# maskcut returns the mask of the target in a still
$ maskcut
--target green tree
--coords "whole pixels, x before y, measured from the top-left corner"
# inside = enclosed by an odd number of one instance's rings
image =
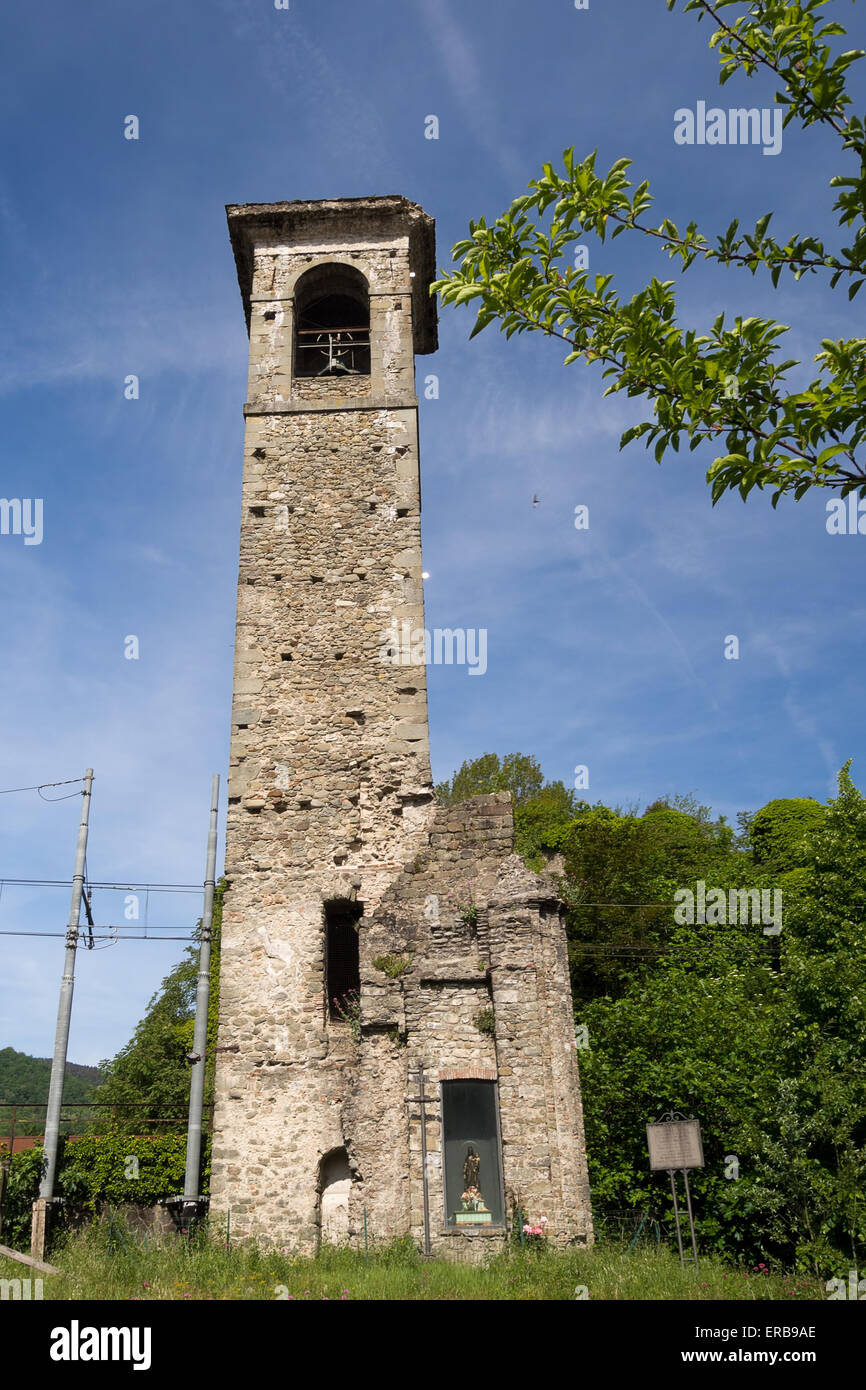
[[[866,1041],[866,799],[853,784],[847,763],[840,773],[838,796],[828,804],[822,826],[809,835],[810,855],[795,898],[786,903],[781,965],[786,994],[773,1044],[790,1084],[775,1106],[775,1121],[763,1144],[768,1182],[762,1186],[773,1193],[769,1207],[792,1181],[789,1168],[780,1162],[772,1144],[795,1150],[797,1183],[791,1201],[802,1214],[797,1259],[818,1271],[826,1268],[832,1250],[844,1256],[834,1274],[849,1260],[857,1266],[866,1254],[866,1078],[863,1065]]]
[[[444,804],[452,805],[477,795],[510,790],[515,806],[519,806],[538,793],[544,785],[544,777],[541,767],[535,758],[518,753],[508,754],[500,758],[496,753],[487,753],[471,761],[465,761],[451,779],[436,785],[437,798]]]
[[[823,824],[826,808],[812,798],[790,798],[771,801],[753,816],[749,823],[749,840],[755,862],[783,872],[804,866],[810,860],[809,835]]]
[[[16,1106],[15,1129],[17,1134],[36,1135],[43,1133],[51,1070],[51,1059],[33,1057],[10,1048],[0,1049],[0,1135],[9,1134],[13,1106]],[[86,1104],[92,1101],[94,1088],[103,1080],[98,1068],[66,1063],[61,1126],[63,1132],[77,1132],[86,1124],[87,1110],[70,1108],[76,1104]],[[33,1107],[28,1106],[26,1102],[34,1102]]]
[[[742,0],[684,0],[683,10],[710,17],[718,26],[709,43],[720,55],[722,85],[738,71],[750,76],[765,68],[780,81],[775,100],[784,108],[783,124],[819,125],[832,132],[855,163],[829,181],[839,191],[833,208],[852,244],[833,251],[815,236],[794,234],[778,240],[767,232],[772,214],[761,217],[752,232],[741,233],[736,219],[712,242],[692,222],[681,232],[668,217],[656,225],[645,217],[653,201],[646,178],[635,187],[626,176],[632,161],[619,158],[606,174],[595,171],[596,153],[576,162],[573,147],[563,154],[563,172],[546,163],[541,176],[489,227],[484,219],[470,223],[470,235],[451,250],[456,268],[431,286],[445,305],[479,301],[473,336],[494,321],[506,335],[537,331],[568,344],[567,362],[601,363],[607,394],[623,391],[652,403],[652,417],[624,431],[620,446],[639,438],[654,447],[656,462],[686,439],[691,449],[725,440],[707,475],[714,503],[728,490],[773,487],[773,506],[786,492],[798,499],[813,485],[866,495],[865,439],[866,338],[822,341],[814,356],[820,374],[803,390],[789,391],[785,379],[798,362],[780,357],[780,341],[789,328],[773,320],[740,315],[727,327],[722,313],[710,327],[684,329],[677,324],[674,281],[655,279],[626,302],[612,289],[613,271],[591,277],[569,259],[572,245],[594,235],[602,242],[626,233],[644,238],[687,271],[699,258],[755,273],[766,270],[775,287],[783,274],[823,276],[831,288],[842,282],[851,300],[866,277],[866,140],[862,118],[848,113],[847,70],[864,52],[854,49],[833,56],[828,40],[846,33],[840,22],[822,22],[826,0],[756,0],[742,8]],[[722,14],[736,4],[741,11],[734,16]]]
[[[738,1256],[804,1268],[825,1279],[861,1265],[866,1251],[866,1081],[861,1060],[866,1053],[866,800],[853,785],[847,766],[840,773],[838,797],[824,809],[809,801],[771,802],[753,819],[781,832],[765,840],[775,851],[759,859],[717,843],[701,876],[719,886],[783,884],[783,932],[768,938],[752,924],[682,926],[667,920],[657,939],[659,947],[631,960],[605,993],[576,999],[576,1021],[588,1027],[589,1049],[581,1054],[590,1172],[596,1206],[655,1210],[664,1220],[670,1216],[666,1191],[646,1170],[644,1123],[673,1107],[702,1120],[707,1166],[693,1181],[700,1245]],[[634,826],[614,825],[607,839],[582,861],[601,884],[619,890],[623,869],[642,875],[653,868]],[[655,846],[662,875],[644,880],[651,887],[689,878],[700,864],[695,841],[678,829],[676,837]],[[655,821],[657,808],[641,819]]]
[[[766,1243],[749,1222],[750,1205],[744,1185],[732,1178],[727,1156],[733,1155],[746,1173],[752,1168],[752,1150],[748,1141],[759,1105],[761,1080],[778,1069],[771,1042],[779,978],[760,958],[761,945],[752,928],[735,929],[730,941],[704,927],[702,936],[683,927],[673,934],[663,957],[634,966],[630,985],[620,998],[598,998],[577,1007],[576,1019],[588,1028],[588,1049],[580,1053],[588,1158],[594,1205],[603,1230],[606,1210],[650,1211],[673,1231],[672,1203],[667,1175],[648,1171],[645,1125],[672,1109],[700,1119],[707,1167],[691,1175],[699,1248],[754,1261],[767,1257]]]
[[[514,809],[515,847],[532,869],[544,869],[548,854],[554,853],[555,832],[569,823],[583,803],[560,781],[546,782],[541,767],[535,758],[517,753],[504,755],[501,759],[496,753],[487,753],[471,761],[465,761],[453,777],[436,785],[436,794],[441,804],[452,805],[474,796],[507,790],[511,792]]]
[[[693,888],[699,877],[717,886],[739,886],[752,869],[747,857],[733,847],[733,833],[723,820],[710,821],[707,811],[682,797],[676,801],[694,806],[695,815],[662,801],[653,802],[642,817],[600,806],[580,810],[573,820],[547,837],[543,847],[560,854],[564,872],[562,891],[568,908],[566,919],[574,996],[578,999],[621,994],[641,964],[657,955],[669,940],[673,924],[674,893],[681,888]]]
[[[93,1095],[117,1126],[130,1132],[147,1133],[181,1129],[185,1125],[189,1098],[190,1076],[189,1056],[192,1050],[199,951],[198,944],[188,947],[182,960],[165,978],[129,1042],[112,1060],[101,1064],[107,1080]],[[212,1100],[212,1080],[219,1002],[219,950],[223,897],[226,883],[217,885],[214,907],[208,1026],[208,1061],[205,1091],[205,1102]]]
[[[558,835],[580,811],[589,809],[588,803],[577,800],[575,793],[559,781],[544,784],[537,792],[514,809],[515,850],[522,855],[529,866],[537,871],[547,867],[549,858],[555,851]]]

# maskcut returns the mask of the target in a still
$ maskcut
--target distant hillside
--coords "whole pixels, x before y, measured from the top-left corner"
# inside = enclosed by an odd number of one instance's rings
[[[33,1057],[9,1047],[0,1050],[0,1103],[23,1104],[45,1104],[48,1098],[51,1063],[50,1059]],[[95,1088],[104,1079],[98,1068],[67,1062],[64,1103],[80,1103],[89,1101]],[[0,1113],[0,1122],[9,1115]]]

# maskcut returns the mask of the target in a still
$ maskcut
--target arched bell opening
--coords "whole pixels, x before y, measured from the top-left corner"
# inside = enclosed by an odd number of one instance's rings
[[[302,378],[370,376],[370,310],[368,285],[364,276],[354,267],[340,264],[324,264],[307,271],[296,283],[294,298],[295,344],[294,351],[294,376]]]

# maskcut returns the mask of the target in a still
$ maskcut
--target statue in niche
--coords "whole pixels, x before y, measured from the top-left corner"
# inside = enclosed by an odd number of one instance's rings
[[[463,1175],[464,1190],[461,1195],[462,1211],[457,1215],[458,1224],[485,1223],[491,1221],[491,1214],[485,1204],[479,1187],[480,1175],[480,1156],[471,1143],[468,1145],[463,1167]]]
[[[480,1156],[470,1143],[467,1147],[467,1152],[463,1167],[463,1180],[465,1188],[478,1187],[480,1168]]]

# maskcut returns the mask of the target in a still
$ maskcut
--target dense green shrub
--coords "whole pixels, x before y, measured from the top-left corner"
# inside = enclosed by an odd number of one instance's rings
[[[117,1131],[102,1135],[87,1135],[74,1140],[60,1139],[55,1193],[65,1202],[55,1229],[65,1227],[76,1217],[98,1214],[104,1206],[151,1206],[183,1191],[186,1147],[185,1134],[136,1136]],[[22,1250],[29,1246],[32,1203],[38,1195],[44,1150],[39,1146],[13,1156],[3,1213],[3,1243]]]

